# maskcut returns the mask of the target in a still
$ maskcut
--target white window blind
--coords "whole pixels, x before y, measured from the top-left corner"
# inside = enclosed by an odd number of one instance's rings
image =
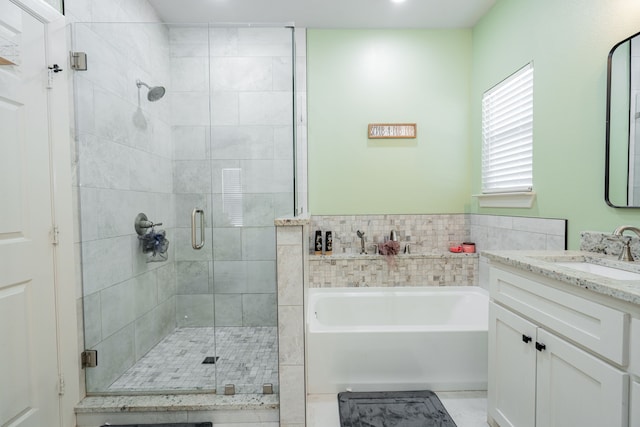
[[[532,190],[533,111],[533,64],[529,63],[508,78],[484,93],[482,100],[482,193],[494,193],[528,191]]]

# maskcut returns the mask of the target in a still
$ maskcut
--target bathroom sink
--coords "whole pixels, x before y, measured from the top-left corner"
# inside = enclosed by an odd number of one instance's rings
[[[581,261],[575,262],[555,262],[555,265],[572,269],[593,274],[612,279],[621,280],[640,280],[640,273],[633,272],[620,269],[587,262]]]

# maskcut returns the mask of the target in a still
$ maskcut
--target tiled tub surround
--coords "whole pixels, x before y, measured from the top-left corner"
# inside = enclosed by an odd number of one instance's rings
[[[360,255],[310,256],[310,267],[309,288],[374,286],[379,287],[404,286],[444,286],[451,285],[462,286],[475,285],[476,281],[478,265],[478,254],[474,253],[465,254],[443,253],[430,254],[401,254],[394,257],[391,266],[387,261],[385,257],[380,255]]]
[[[566,248],[566,220],[540,218],[471,214],[436,214],[432,215],[377,215],[311,216],[310,240],[316,230],[326,231],[333,231],[333,254],[359,254],[361,249],[360,240],[357,235],[358,230],[365,232],[366,244],[380,243],[390,236],[391,229],[397,232],[401,252],[408,242],[412,254],[438,253],[446,252],[451,245],[469,241],[475,242],[477,250],[511,249],[556,250]],[[371,254],[373,249],[367,245],[366,251]]]
[[[316,230],[328,231],[333,231],[333,254],[320,256],[310,255],[309,287],[405,286],[476,285],[477,261],[477,254],[454,254],[446,251],[452,244],[458,245],[469,238],[467,215],[444,215],[373,215],[351,216],[312,216],[309,239],[312,243]],[[383,242],[388,239],[392,230],[396,232],[401,253],[388,262],[384,256],[374,254],[374,244]],[[367,255],[361,255],[361,242],[357,234],[358,229],[365,233]],[[410,245],[411,254],[403,254],[406,244]]]
[[[362,215],[330,216],[311,216],[310,233],[314,234],[316,230],[322,230],[324,240],[324,231],[333,231],[333,254],[359,254],[361,250],[361,242],[357,234],[358,230],[365,232],[365,241],[367,245],[384,242],[384,239],[389,237],[392,230],[396,231],[402,252],[406,244],[410,244],[411,253],[420,254],[446,251],[453,244],[459,244],[469,238],[469,227],[467,215],[463,214],[445,214],[441,215]],[[373,248],[367,247],[367,252],[372,254]],[[313,240],[313,234],[309,238]]]
[[[452,244],[457,245],[465,241],[475,242],[477,252],[489,249],[563,250],[566,246],[566,220],[471,214],[439,214],[435,215],[406,215],[312,216],[309,237],[311,243],[317,230],[328,231],[333,231],[333,255],[310,255],[309,287],[390,286],[418,286],[473,285],[488,283],[485,277],[488,271],[487,263],[477,254],[455,254],[447,251]],[[395,257],[395,267],[391,268],[383,256],[373,254],[371,244],[383,242],[392,229],[397,232],[401,253],[408,243],[412,254],[400,254]],[[365,232],[367,255],[360,255],[361,243],[357,235],[357,229]]]
[[[566,248],[567,220],[563,219],[537,218],[489,215],[469,214],[468,218],[470,237],[471,241],[475,242],[478,250],[521,250],[525,249],[538,250],[562,250]]]
[[[475,242],[477,251],[494,250],[562,250],[566,249],[567,220],[562,219],[535,218],[471,214],[467,217],[470,225],[470,240]],[[478,284],[488,290],[489,276],[489,261],[480,253],[478,268]]]

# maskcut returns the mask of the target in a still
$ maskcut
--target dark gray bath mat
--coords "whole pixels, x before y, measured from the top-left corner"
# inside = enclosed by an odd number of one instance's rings
[[[338,394],[340,422],[341,427],[456,427],[456,425],[434,392],[430,391],[400,391],[398,392],[343,392]]]
[[[202,423],[174,423],[152,424],[140,424],[118,425],[111,425],[111,424],[100,426],[103,427],[212,427],[212,422],[204,422]]]

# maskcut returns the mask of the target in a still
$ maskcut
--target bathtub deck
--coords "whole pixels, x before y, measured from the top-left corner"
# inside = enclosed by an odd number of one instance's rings
[[[486,392],[437,392],[437,394],[443,404],[456,423],[457,427],[487,427],[487,396]],[[335,394],[313,394],[308,396],[307,401],[307,427],[340,427],[337,397]]]

